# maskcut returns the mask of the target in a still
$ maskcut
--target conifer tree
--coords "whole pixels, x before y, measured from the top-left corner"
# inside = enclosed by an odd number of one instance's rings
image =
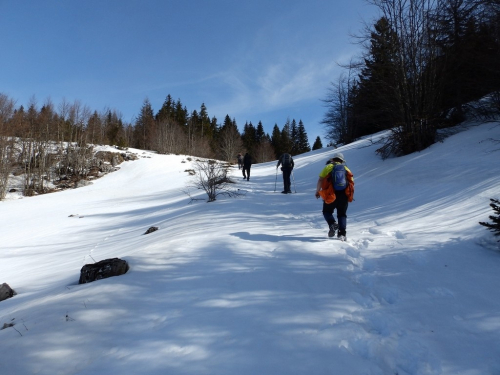
[[[241,136],[238,130],[237,126],[236,121],[231,119],[228,114],[225,116],[224,122],[219,132],[218,138],[219,142],[220,152],[222,159],[226,161],[233,161],[238,153],[242,151],[242,145]]]
[[[297,140],[298,152],[299,154],[311,151],[311,147],[310,147],[307,134],[303,123],[300,119],[299,122],[297,129]]]
[[[281,131],[281,139],[280,156],[281,154],[282,153],[292,153],[293,144],[293,140],[291,136],[291,124],[289,119],[287,119],[287,120]]]
[[[300,144],[298,133],[297,124],[295,119],[292,119],[292,121],[290,127],[290,137],[292,145],[291,152],[289,152],[293,155],[301,154],[300,149]]]
[[[318,135],[313,145],[312,150],[316,150],[324,148],[323,147],[321,140],[319,136]]]
[[[244,124],[244,130],[242,135],[242,139],[243,145],[247,151],[248,152],[249,152],[251,156],[253,152],[256,145],[256,130],[251,121]]]
[[[394,72],[395,72],[397,37],[386,18],[382,17],[375,23],[370,40],[369,54],[364,60],[364,67],[361,72],[358,84],[354,92],[355,96],[350,98],[355,108],[351,114],[355,114],[355,120],[350,122],[350,127],[355,126],[351,131],[354,139],[385,129],[389,129],[402,121],[402,118],[395,118],[395,114],[399,113],[397,99],[395,95],[397,86]]]
[[[210,138],[212,137],[212,134],[210,134],[210,120],[208,114],[207,109],[204,103],[203,102],[200,108],[199,121],[198,127],[200,128],[201,136],[202,138],[206,136]]]
[[[262,122],[260,120],[259,122],[256,129],[256,143],[259,144],[264,140],[265,134]]]
[[[274,149],[275,154],[276,158],[279,158],[282,153],[281,131],[280,130],[277,124],[275,124],[273,128],[272,134],[271,137],[271,144]]]
[[[182,104],[179,98],[175,105],[174,116],[175,119],[177,123],[178,124],[183,127],[187,126],[188,115],[188,111],[186,107],[182,105]]]
[[[172,119],[174,117],[175,105],[175,104],[170,94],[168,94],[161,108],[158,112],[155,118],[159,121],[163,121],[168,119]]]
[[[494,215],[489,216],[489,217],[493,222],[493,224],[484,222],[480,222],[481,225],[496,233],[495,234],[495,236],[500,236],[500,200],[496,199],[490,199],[491,202],[490,205],[495,213]]]
[[[152,107],[148,99],[145,100],[138,116],[135,121],[134,138],[135,142],[134,147],[142,149],[151,149],[152,141],[155,136],[155,121]]]

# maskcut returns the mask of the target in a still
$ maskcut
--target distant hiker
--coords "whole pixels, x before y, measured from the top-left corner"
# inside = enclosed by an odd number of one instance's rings
[[[251,163],[252,165],[252,159],[248,152],[247,152],[243,158],[243,179],[247,179],[249,182]]]
[[[323,215],[329,226],[328,236],[331,237],[335,236],[335,231],[338,229],[337,237],[342,240],[346,240],[346,231],[348,202],[352,202],[354,193],[354,181],[352,172],[345,165],[344,157],[342,153],[336,153],[319,174],[315,196],[323,198]],[[333,213],[336,208],[338,223],[334,220]]]
[[[241,153],[238,153],[237,157],[238,165],[238,169],[240,170],[243,166],[243,157]]]
[[[294,163],[293,159],[291,155],[287,153],[285,153],[280,156],[276,168],[277,168],[281,165],[282,165],[281,170],[283,175],[283,179],[284,189],[281,193],[286,194],[291,193],[291,187],[290,176],[294,167]]]

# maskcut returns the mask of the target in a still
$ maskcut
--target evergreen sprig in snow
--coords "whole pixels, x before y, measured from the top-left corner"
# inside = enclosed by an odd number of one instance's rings
[[[490,204],[495,213],[495,215],[490,215],[489,218],[494,222],[492,223],[482,222],[478,223],[486,227],[494,232],[495,236],[500,236],[500,201],[497,199],[490,199],[491,203]]]

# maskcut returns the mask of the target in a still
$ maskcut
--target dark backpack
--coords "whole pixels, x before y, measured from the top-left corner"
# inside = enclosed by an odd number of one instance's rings
[[[333,168],[331,173],[332,181],[333,186],[335,190],[344,190],[347,186],[347,181],[346,170],[343,164],[336,164]]]
[[[285,168],[291,168],[291,162],[292,158],[290,154],[286,153],[284,155],[283,153],[282,163],[282,167]]]

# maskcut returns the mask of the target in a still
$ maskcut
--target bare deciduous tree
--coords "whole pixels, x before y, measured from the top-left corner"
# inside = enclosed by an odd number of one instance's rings
[[[266,139],[263,139],[255,148],[255,153],[254,155],[257,163],[263,163],[269,161],[275,160],[275,153],[270,141]]]
[[[9,175],[12,169],[13,161],[13,152],[14,150],[13,137],[9,136],[6,130],[7,122],[10,118],[12,116],[14,105],[13,101],[3,94],[0,94],[0,200],[5,197]]]
[[[328,94],[327,99],[324,100],[328,108],[327,112],[321,123],[325,126],[327,133],[326,138],[335,143],[345,144],[353,141],[353,130],[349,123],[350,116],[349,109],[349,97],[353,84],[353,79],[351,76],[352,69],[348,69],[349,74],[347,75],[343,74],[339,77],[337,82],[331,84]]]

